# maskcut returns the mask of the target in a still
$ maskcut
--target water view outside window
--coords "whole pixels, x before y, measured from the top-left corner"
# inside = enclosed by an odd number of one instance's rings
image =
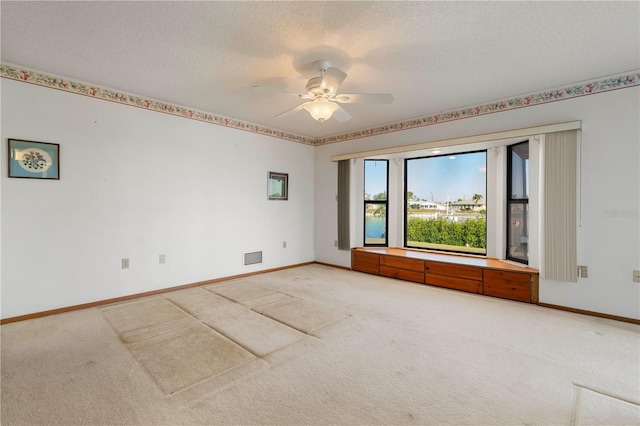
[[[365,160],[364,192],[364,209],[365,213],[364,224],[364,246],[387,246],[387,240],[388,221],[387,210],[388,178],[388,160]]]
[[[422,248],[476,254],[486,254],[486,151],[472,152],[405,160],[406,195],[405,246],[413,248]]]
[[[508,189],[507,210],[507,249],[506,258],[524,263],[528,263],[529,214],[529,141],[510,146],[508,147],[508,180],[507,185]]]

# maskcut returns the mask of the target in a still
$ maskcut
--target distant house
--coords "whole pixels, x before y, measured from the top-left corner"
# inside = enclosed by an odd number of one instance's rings
[[[446,204],[431,201],[423,200],[412,200],[407,202],[410,208],[425,210],[433,210],[446,211],[447,209]]]
[[[451,209],[454,211],[459,211],[470,210],[475,211],[486,210],[486,201],[482,199],[477,201],[471,200],[462,200],[451,203]]]

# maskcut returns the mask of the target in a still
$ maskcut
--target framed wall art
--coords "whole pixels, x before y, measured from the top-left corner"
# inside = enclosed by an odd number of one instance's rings
[[[15,178],[51,179],[60,180],[60,149],[59,144],[12,139],[8,139],[8,176]]]
[[[268,177],[268,200],[288,200],[288,174],[284,173],[273,172],[269,172]]]

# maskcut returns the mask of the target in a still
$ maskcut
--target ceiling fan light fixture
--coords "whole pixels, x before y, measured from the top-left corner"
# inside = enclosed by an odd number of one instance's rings
[[[332,117],[338,122],[341,123],[351,119],[351,115],[338,104],[365,103],[387,104],[393,102],[393,95],[384,93],[344,94],[338,94],[339,86],[347,77],[346,73],[336,68],[332,68],[329,61],[321,60],[313,63],[320,76],[309,79],[305,87],[306,93],[297,94],[298,98],[310,101],[298,105],[276,115],[277,119],[287,117],[303,109],[309,112],[315,121],[323,122]]]
[[[304,109],[307,110],[314,119],[320,122],[322,122],[330,118],[335,111],[338,107],[338,105],[330,101],[325,98],[319,98],[304,105]]]

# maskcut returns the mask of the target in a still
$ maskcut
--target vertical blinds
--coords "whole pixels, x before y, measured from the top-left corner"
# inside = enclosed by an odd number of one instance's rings
[[[338,246],[339,250],[350,250],[350,233],[349,222],[350,212],[349,208],[350,200],[350,160],[344,160],[338,161],[338,197],[337,201],[338,219]]]
[[[577,130],[571,130],[546,134],[544,145],[544,176],[543,241],[544,261],[542,271],[543,277],[550,280],[570,282],[577,282]]]

